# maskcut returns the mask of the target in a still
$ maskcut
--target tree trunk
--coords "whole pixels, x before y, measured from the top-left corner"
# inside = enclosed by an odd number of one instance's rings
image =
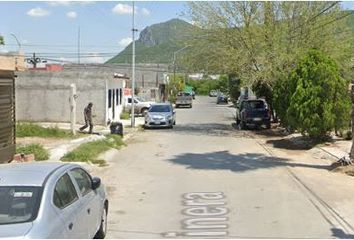
[[[352,144],[350,152],[350,159],[354,159],[354,104],[352,104],[351,122],[352,139]]]

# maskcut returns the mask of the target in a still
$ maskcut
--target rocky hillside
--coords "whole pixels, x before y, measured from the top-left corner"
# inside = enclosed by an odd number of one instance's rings
[[[143,30],[141,32],[138,40],[136,40],[136,63],[171,63],[173,56],[173,52],[179,49],[184,46],[187,39],[191,37],[194,26],[182,20],[178,19],[173,19],[163,23],[155,24],[151,26],[147,27]],[[107,63],[131,63],[132,44],[129,44],[125,49],[116,56],[109,60]]]

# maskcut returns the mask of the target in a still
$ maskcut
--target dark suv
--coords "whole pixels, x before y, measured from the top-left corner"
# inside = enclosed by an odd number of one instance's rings
[[[240,124],[241,128],[241,129],[245,129],[250,125],[255,127],[259,127],[263,125],[265,125],[267,129],[271,129],[271,115],[266,102],[262,99],[256,99],[254,100],[244,100],[242,101],[237,104],[236,113],[236,118],[237,124]]]

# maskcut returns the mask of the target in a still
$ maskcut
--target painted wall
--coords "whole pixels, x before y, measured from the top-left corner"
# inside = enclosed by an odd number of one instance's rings
[[[93,120],[94,124],[105,125],[107,121],[107,86],[110,81],[115,81],[117,86],[122,87],[124,80],[113,79],[113,71],[100,71],[96,69],[89,70],[74,69],[58,72],[45,72],[29,71],[17,73],[16,86],[16,91],[17,109],[16,107],[17,120],[22,121],[47,122],[70,122],[70,105],[69,101],[70,91],[70,84],[76,84],[77,90],[77,123],[84,124],[83,110],[89,102],[93,102]]]

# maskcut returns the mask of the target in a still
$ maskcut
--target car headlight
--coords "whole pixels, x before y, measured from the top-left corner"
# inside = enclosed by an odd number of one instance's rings
[[[173,119],[172,118],[172,115],[168,115],[166,118],[169,120]]]

